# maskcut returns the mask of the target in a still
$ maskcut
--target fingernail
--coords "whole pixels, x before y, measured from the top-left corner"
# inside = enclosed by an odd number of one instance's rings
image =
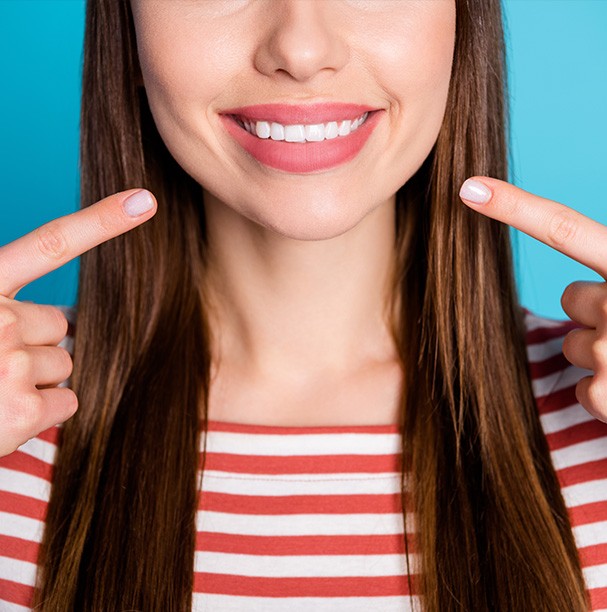
[[[476,204],[483,204],[488,203],[492,196],[492,192],[485,184],[473,179],[467,179],[462,185],[459,194],[461,198]]]
[[[150,192],[144,189],[136,192],[127,198],[123,203],[123,207],[125,211],[129,216],[134,217],[138,216],[150,210],[154,207],[154,200]]]

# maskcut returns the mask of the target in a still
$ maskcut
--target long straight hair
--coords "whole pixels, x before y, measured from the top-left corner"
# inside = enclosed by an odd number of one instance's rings
[[[405,374],[402,398],[403,513],[415,512],[416,538],[404,534],[407,566],[411,549],[420,554],[419,584],[409,584],[429,611],[583,611],[590,607],[575,542],[533,396],[524,340],[523,312],[516,295],[508,227],[462,206],[457,194],[461,182],[472,174],[507,179],[507,120],[505,58],[500,0],[457,0],[456,46],[447,109],[436,144],[420,169],[397,193],[393,331]],[[92,0],[87,5],[81,117],[81,207],[85,207],[114,192],[145,185],[161,202],[155,218],[81,256],[72,386],[79,398],[79,411],[63,426],[40,555],[36,610],[156,610],[187,611],[191,609],[199,480],[204,464],[200,459],[201,432],[206,428],[211,356],[206,302],[200,290],[205,270],[206,234],[201,187],[174,161],[158,134],[143,89],[135,84],[139,68],[129,0]]]

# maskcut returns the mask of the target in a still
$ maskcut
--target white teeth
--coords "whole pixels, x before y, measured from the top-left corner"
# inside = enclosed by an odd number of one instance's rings
[[[332,139],[337,137],[338,135],[338,127],[337,122],[333,121],[328,123],[325,126],[325,139]]]
[[[267,122],[258,122],[256,126],[256,134],[259,138],[266,139],[271,136],[271,128]]]
[[[236,121],[250,133],[262,139],[271,139],[276,141],[299,142],[317,142],[335,138],[339,136],[346,136],[355,131],[368,118],[368,111],[355,120],[345,120],[340,122],[332,121],[325,124],[301,125],[283,125],[275,122],[257,121],[251,121],[237,117]]]
[[[325,139],[325,126],[322,124],[316,124],[312,125],[306,125],[304,129],[305,140],[309,142],[316,142],[321,141]]]
[[[270,127],[270,136],[272,140],[281,141],[285,139],[285,131],[284,127],[280,124],[276,123],[272,123]],[[264,122],[259,122],[262,123],[268,123]]]
[[[339,136],[346,136],[352,131],[351,128],[351,121],[347,120],[340,123],[338,131]]]
[[[306,135],[305,130],[303,125],[286,125],[284,130],[285,136],[285,141],[290,142],[304,142],[306,139]]]

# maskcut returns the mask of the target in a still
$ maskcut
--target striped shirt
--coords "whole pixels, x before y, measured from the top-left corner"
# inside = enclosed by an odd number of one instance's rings
[[[414,546],[410,552],[413,592],[409,598],[400,497],[400,434],[397,426],[292,427],[232,424],[213,421],[209,423],[206,462],[198,511],[193,603],[193,611],[337,611],[359,612],[377,609],[386,612],[423,609],[414,587],[419,565]],[[536,402],[571,521],[593,610],[607,610],[607,425],[593,418],[575,399],[575,383],[593,372],[572,366],[562,355],[563,338],[577,323],[538,317],[525,308],[527,350]],[[52,479],[59,425],[39,434],[10,455],[0,458],[0,611],[23,612],[31,609],[38,551]],[[415,520],[409,513],[406,530],[415,534]],[[68,334],[61,345],[71,351],[72,336]],[[74,309],[64,309],[69,318],[74,319]]]

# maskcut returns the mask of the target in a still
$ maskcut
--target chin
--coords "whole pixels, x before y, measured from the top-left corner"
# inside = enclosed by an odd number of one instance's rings
[[[295,227],[275,227],[265,226],[270,230],[292,240],[309,241],[317,241],[326,240],[337,237],[352,229],[352,226],[345,227],[339,223],[334,226],[307,226],[305,223]]]
[[[355,215],[349,210],[347,215],[334,210],[317,210],[315,211],[289,211],[278,217],[270,216],[266,214],[249,218],[268,230],[287,238],[296,240],[309,241],[325,240],[337,237],[349,231],[359,224],[367,214]]]

